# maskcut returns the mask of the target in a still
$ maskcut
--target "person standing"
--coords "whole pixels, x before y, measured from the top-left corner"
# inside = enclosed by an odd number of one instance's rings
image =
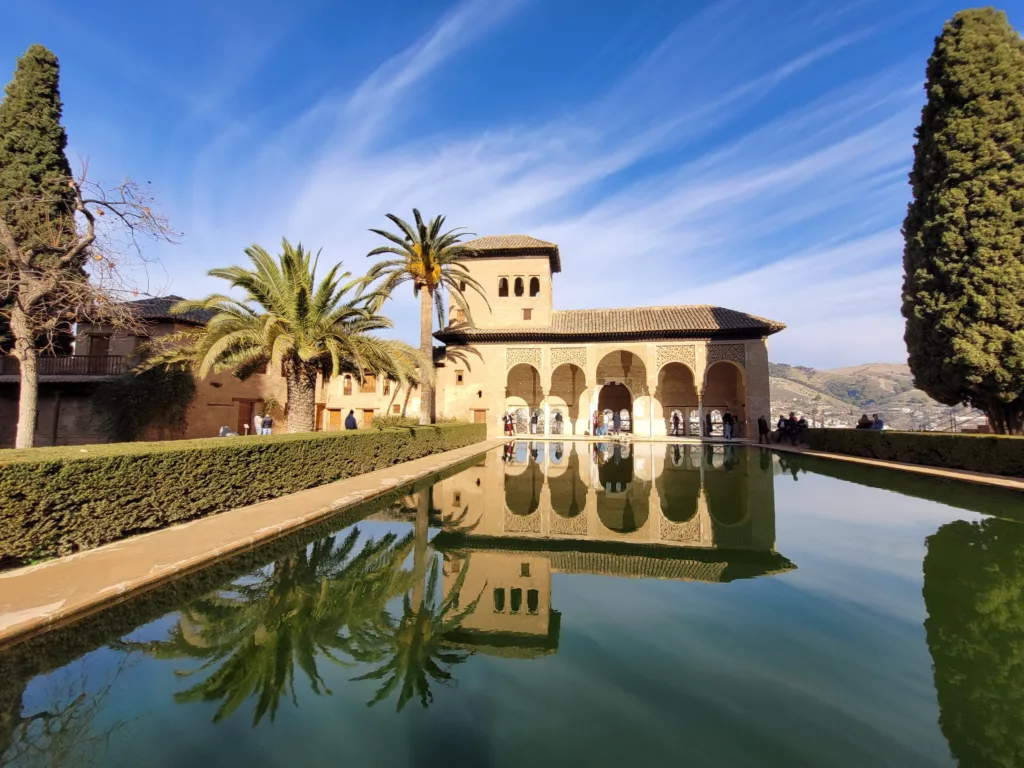
[[[563,417],[561,412],[556,412],[554,422],[555,420],[555,427],[554,432],[559,435],[562,434],[563,424]]]
[[[253,430],[252,434],[257,435],[262,435],[263,417],[260,413],[256,413],[253,418]]]
[[[266,435],[271,435],[274,421],[273,416],[269,413],[263,414],[262,425],[262,430],[261,434]]]
[[[354,410],[350,410],[350,411],[345,420],[345,430],[356,430],[358,427],[356,419],[354,415]]]
[[[731,440],[733,432],[733,418],[730,412],[727,409],[722,416],[723,432],[725,439]]]
[[[618,435],[620,431],[621,427],[621,416],[619,412],[614,412],[612,416],[612,426],[613,434]]]
[[[709,438],[712,434],[712,416],[710,411],[705,413],[705,436]]]
[[[680,432],[680,414],[677,412],[673,412],[672,417],[672,436],[679,436]]]
[[[531,434],[537,434],[538,422],[538,411],[534,410],[531,415],[530,426],[531,430]]]
[[[758,424],[758,444],[760,445],[763,439],[764,444],[769,444],[769,426],[767,420],[764,415],[763,415],[758,418],[757,426]]]

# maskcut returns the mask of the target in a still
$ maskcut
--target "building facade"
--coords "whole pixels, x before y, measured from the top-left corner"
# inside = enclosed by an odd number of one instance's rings
[[[726,409],[738,418],[738,436],[754,435],[758,416],[770,417],[770,403],[767,338],[785,327],[780,323],[729,309],[705,305],[611,309],[557,310],[553,308],[553,276],[562,270],[557,245],[522,235],[484,237],[467,243],[478,255],[466,261],[467,270],[484,289],[484,296],[468,291],[469,319],[453,307],[448,326],[434,335],[445,345],[437,371],[437,415],[487,423],[489,436],[501,435],[503,414],[513,413],[518,433],[590,435],[595,412],[609,422],[618,413],[622,431],[645,438],[674,434],[699,436],[706,412],[717,422]]]

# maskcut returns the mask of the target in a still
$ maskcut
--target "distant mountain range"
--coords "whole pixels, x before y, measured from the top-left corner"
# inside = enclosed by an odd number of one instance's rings
[[[824,370],[778,363],[769,363],[773,421],[780,413],[801,412],[811,421],[828,426],[854,426],[862,414],[879,413],[889,428],[905,430],[949,430],[954,418],[958,428],[984,422],[984,414],[959,406],[951,408],[935,401],[913,385],[913,377],[907,365],[879,363]]]

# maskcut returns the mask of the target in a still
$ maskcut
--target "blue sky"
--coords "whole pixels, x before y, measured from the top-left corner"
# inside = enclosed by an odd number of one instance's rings
[[[0,72],[6,80],[27,45],[41,41],[60,56],[70,158],[88,158],[92,178],[116,182],[123,174],[153,185],[173,225],[185,234],[179,245],[153,247],[144,290],[197,297],[219,287],[204,271],[243,260],[242,248],[254,241],[273,248],[286,235],[361,273],[387,211],[410,216],[413,205],[481,235],[522,232],[559,243],[564,268],[554,284],[557,309],[707,302],[764,315],[790,325],[770,343],[772,360],[821,367],[905,360],[899,304],[902,241],[899,230],[910,193],[906,181],[923,94],[924,67],[935,36],[959,4],[920,0],[718,1],[608,0],[379,0],[369,3],[322,0],[122,3],[111,0],[76,3],[35,0],[7,7],[0,33]],[[416,305],[403,291],[387,308],[403,338],[416,339]],[[1002,4],[1017,28],[1024,22],[1024,0]]]

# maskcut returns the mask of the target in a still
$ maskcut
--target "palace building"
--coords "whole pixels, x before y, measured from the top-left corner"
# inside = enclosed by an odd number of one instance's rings
[[[699,435],[705,412],[712,412],[716,421],[726,409],[738,417],[737,436],[754,435],[758,416],[770,416],[767,338],[785,327],[780,323],[726,308],[705,305],[571,310],[554,309],[553,277],[562,271],[558,245],[522,235],[483,237],[466,243],[479,254],[466,262],[467,269],[485,290],[486,300],[471,290],[466,293],[473,323],[453,306],[448,326],[434,335],[445,347],[435,357],[438,364],[436,414],[487,423],[489,436],[502,434],[501,414],[514,412],[519,433],[581,435],[590,432],[594,412],[620,415],[622,430],[640,437],[660,437],[669,434]]]

